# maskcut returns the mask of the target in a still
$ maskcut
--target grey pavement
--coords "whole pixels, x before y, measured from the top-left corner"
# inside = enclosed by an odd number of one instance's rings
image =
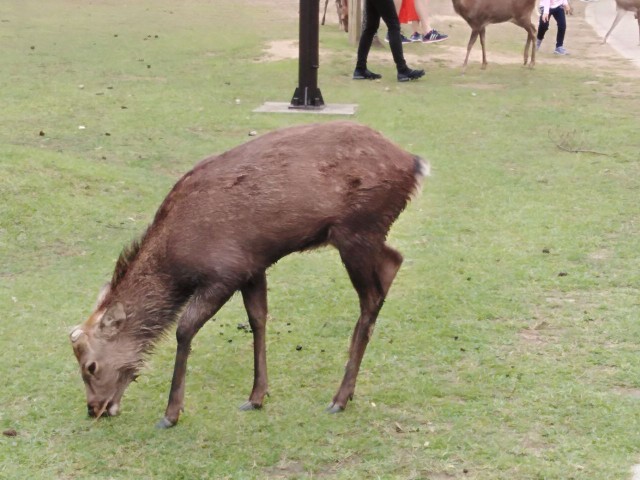
[[[633,61],[636,66],[640,67],[640,45],[638,24],[632,12],[625,12],[624,16],[608,38],[607,43],[623,56]],[[585,10],[585,16],[586,20],[594,29],[602,39],[611,26],[616,14],[616,9],[615,0],[599,0],[589,2]]]

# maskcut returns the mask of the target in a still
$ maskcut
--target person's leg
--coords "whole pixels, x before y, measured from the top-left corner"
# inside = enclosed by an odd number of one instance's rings
[[[415,7],[421,22],[423,35],[422,43],[436,43],[447,39],[448,35],[439,32],[431,27],[429,19],[430,18],[429,11],[429,5],[428,0],[415,0]]]
[[[357,57],[356,70],[366,70],[368,55],[372,44],[373,38],[379,28],[380,20],[380,14],[376,6],[377,2],[373,0],[366,0],[364,6],[365,12],[363,30],[359,42],[357,53]]]
[[[422,28],[421,32],[423,35],[429,32],[431,28],[429,20],[428,1],[426,0],[415,0],[415,8],[417,12],[420,19],[420,23]]]
[[[375,4],[376,10],[378,13],[378,23],[381,16],[388,29],[389,43],[393,58],[398,72],[403,71],[408,69],[403,53],[402,43],[400,33],[400,25],[398,15],[392,0],[367,0],[367,3]]]
[[[546,33],[549,28],[549,19],[545,22],[543,21],[542,16],[542,11],[541,11],[538,28],[537,33],[537,39],[540,43],[543,40]]]
[[[563,47],[564,40],[566,29],[566,17],[564,8],[561,6],[551,10],[553,16],[556,21],[558,30],[557,31],[556,44],[556,48]]]

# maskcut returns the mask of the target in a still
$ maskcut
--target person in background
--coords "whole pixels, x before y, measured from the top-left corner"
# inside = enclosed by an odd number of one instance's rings
[[[353,76],[353,80],[371,80],[380,79],[381,75],[369,71],[367,67],[367,60],[374,36],[377,32],[381,19],[385,22],[389,33],[389,43],[397,71],[397,81],[402,82],[419,79],[425,74],[424,70],[416,70],[409,68],[404,58],[399,21],[397,12],[393,0],[364,0],[364,15],[363,28],[357,51],[357,61]]]
[[[429,17],[428,0],[394,0],[398,13],[400,22],[404,24],[412,23],[413,33],[408,40],[412,42],[435,43],[443,41],[447,39],[448,35],[439,32],[430,26]]]
[[[569,54],[564,47],[564,39],[566,31],[566,13],[571,13],[571,7],[568,0],[540,0],[540,16],[538,30],[537,34],[536,49],[539,49],[545,35],[549,28],[549,17],[553,16],[557,25],[556,46],[553,54],[561,55],[565,55]]]

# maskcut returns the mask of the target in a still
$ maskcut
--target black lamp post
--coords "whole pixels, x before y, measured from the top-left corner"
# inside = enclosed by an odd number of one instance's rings
[[[316,110],[324,108],[325,104],[317,84],[319,64],[319,6],[320,0],[300,0],[299,47],[299,77],[298,86],[295,91],[289,109],[301,109]]]

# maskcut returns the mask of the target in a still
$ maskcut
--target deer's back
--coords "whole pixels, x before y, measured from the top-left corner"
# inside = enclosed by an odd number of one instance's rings
[[[162,204],[145,240],[147,250],[153,250],[166,262],[180,264],[183,270],[206,268],[210,264],[248,264],[248,269],[265,267],[288,253],[326,243],[332,228],[340,228],[355,222],[364,233],[383,236],[405,205],[415,186],[415,158],[367,127],[347,122],[332,122],[326,124],[308,125],[283,129],[265,135],[222,154],[205,159],[179,180]]]

